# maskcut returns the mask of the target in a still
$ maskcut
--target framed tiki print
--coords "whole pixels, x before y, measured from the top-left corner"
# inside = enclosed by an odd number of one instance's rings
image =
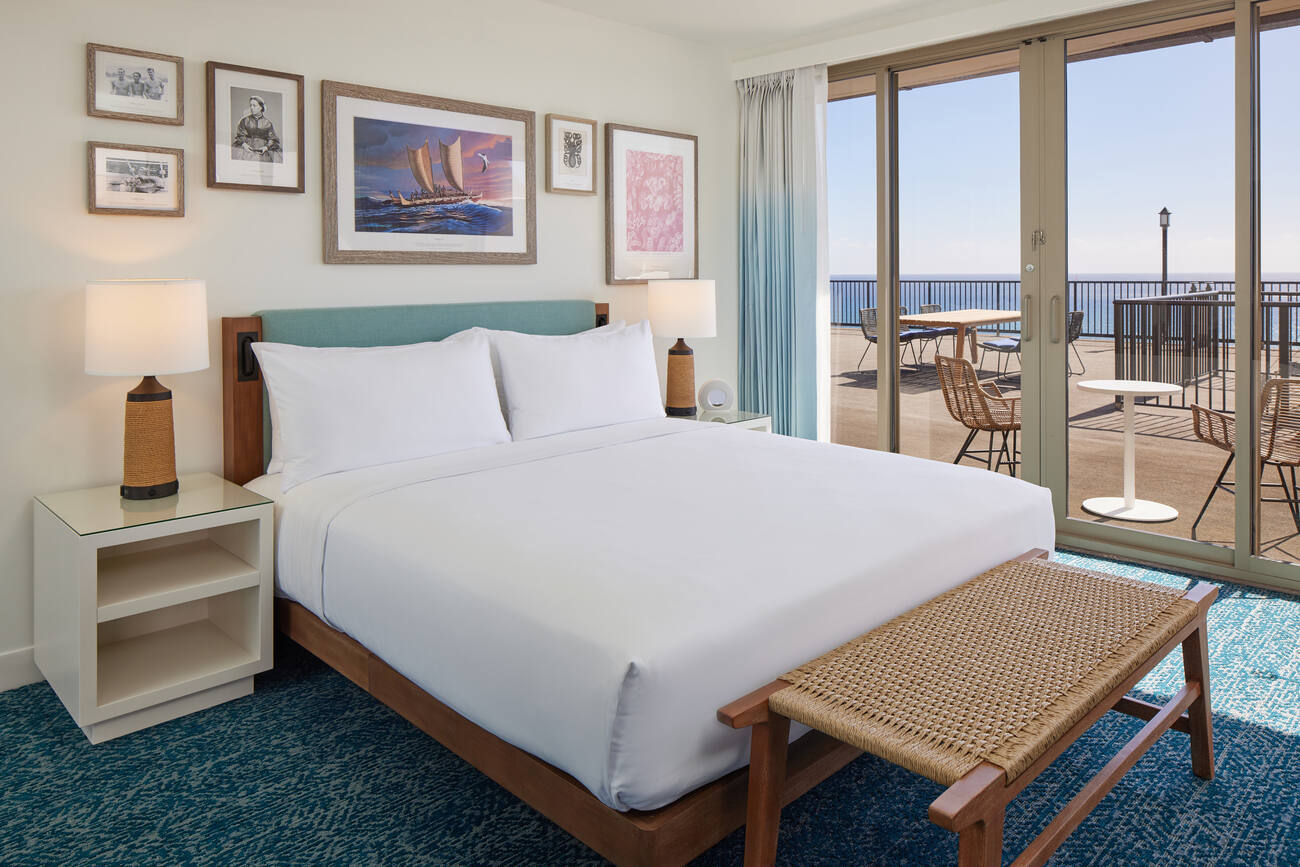
[[[545,118],[546,164],[546,192],[586,195],[595,195],[596,159],[596,121],[548,113]]]
[[[641,283],[653,279],[694,279],[698,273],[698,171],[697,138],[691,135],[613,124],[605,124],[606,279],[609,284]]]
[[[535,114],[527,111],[324,80],[322,88],[324,203],[324,258],[327,263],[532,264],[536,262]]]
[[[184,155],[181,149],[90,141],[87,147],[88,169],[88,211],[93,214],[106,214],[177,217],[184,216]]]
[[[175,56],[90,43],[86,45],[87,68],[87,113],[92,116],[175,125],[183,125],[183,58]]]
[[[302,193],[305,189],[303,152],[304,77],[299,75],[209,61],[206,65],[207,125],[207,186],[214,188],[278,191]]]

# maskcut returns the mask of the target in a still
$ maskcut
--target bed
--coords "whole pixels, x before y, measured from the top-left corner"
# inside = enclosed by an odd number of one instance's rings
[[[277,503],[277,623],[293,638],[603,855],[619,863],[683,863],[743,823],[747,738],[715,721],[716,707],[788,669],[1028,549],[1051,548],[1054,530],[1048,491],[981,470],[674,419],[632,422],[325,475],[281,493],[275,477],[262,474],[270,434],[257,370],[242,349],[253,339],[308,345],[382,345],[441,339],[469,324],[562,334],[590,328],[604,312],[588,301],[271,312],[223,322],[227,477],[270,496]],[[857,755],[819,734],[795,730],[786,799],[793,799]]]

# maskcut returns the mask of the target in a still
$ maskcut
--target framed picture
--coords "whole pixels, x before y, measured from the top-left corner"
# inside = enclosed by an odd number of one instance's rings
[[[206,65],[207,125],[207,186],[214,188],[277,191],[303,193],[305,188],[303,152],[304,78],[299,75],[209,61]]]
[[[88,168],[88,206],[89,213],[179,217],[184,216],[184,153],[180,149],[90,141],[87,146]]]
[[[546,168],[546,192],[586,195],[595,195],[596,159],[596,121],[548,113],[545,118],[545,136],[547,153]]]
[[[609,284],[641,283],[653,279],[694,279],[698,272],[698,183],[697,136],[606,123],[605,128],[606,172],[606,279]]]
[[[175,125],[183,125],[183,58],[176,56],[89,43],[86,47],[87,57],[87,113],[92,116]]]
[[[329,81],[322,82],[324,201],[324,256],[327,263],[524,264],[536,263],[535,116],[533,112]]]

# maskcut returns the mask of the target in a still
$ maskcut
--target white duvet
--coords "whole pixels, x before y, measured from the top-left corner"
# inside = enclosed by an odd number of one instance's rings
[[[465,451],[321,477],[281,494],[273,476],[249,484],[278,500],[278,589],[353,637],[445,704],[479,725],[575,776],[603,802],[619,809],[655,809],[747,762],[747,733],[729,730],[715,720],[716,709],[796,666],[1002,561],[1035,547],[1052,548],[1054,529],[1049,491],[983,470],[682,420],[659,419]]]

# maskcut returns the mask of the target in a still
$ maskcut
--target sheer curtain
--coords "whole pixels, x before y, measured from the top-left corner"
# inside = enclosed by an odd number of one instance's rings
[[[829,433],[829,303],[825,141],[827,89],[826,66],[819,65],[737,81],[740,98],[739,406],[772,415],[775,432],[825,440]]]

